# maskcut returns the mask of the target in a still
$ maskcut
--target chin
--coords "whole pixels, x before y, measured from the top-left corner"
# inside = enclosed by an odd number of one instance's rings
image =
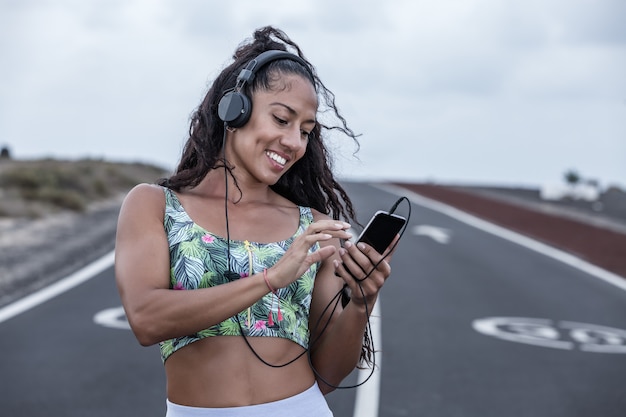
[[[284,171],[279,174],[277,174],[270,176],[266,177],[266,183],[271,186],[273,186],[277,184],[287,172],[286,168]]]
[[[272,181],[273,180],[268,181],[268,185],[270,186],[274,186],[279,182],[280,178],[276,178],[276,179]]]
[[[261,182],[269,186],[273,186],[277,184],[279,181],[281,177],[281,176],[276,177],[274,176],[270,177],[266,177],[258,180]]]

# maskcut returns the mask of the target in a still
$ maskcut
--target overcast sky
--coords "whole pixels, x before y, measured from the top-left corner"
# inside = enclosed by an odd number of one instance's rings
[[[358,162],[351,157],[353,147],[332,143],[337,152],[337,172],[343,178],[383,180],[392,179],[424,181],[535,186],[562,182],[565,171],[575,168],[584,178],[597,179],[604,186],[626,184],[626,0],[388,0],[364,1],[312,0],[299,1],[71,0],[0,0],[0,145],[8,145],[16,158],[56,157],[60,158],[99,157],[112,160],[139,160],[174,168],[188,131],[189,116],[204,95],[211,80],[228,61],[235,47],[258,27],[271,24],[283,29],[303,50],[329,88],[336,94],[338,105],[354,130],[362,134]]]

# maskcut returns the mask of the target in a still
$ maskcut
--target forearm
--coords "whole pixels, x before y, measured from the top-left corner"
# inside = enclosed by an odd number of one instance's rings
[[[214,287],[192,290],[176,290],[157,288],[145,292],[140,299],[132,303],[132,307],[126,305],[126,312],[132,328],[137,338],[142,345],[151,345],[167,339],[189,335],[219,323],[246,309],[270,291],[260,273],[249,277]]]
[[[321,390],[325,393],[331,392],[335,388],[325,383],[327,382],[335,386],[339,385],[344,378],[352,372],[359,362],[361,355],[365,331],[368,321],[365,306],[350,302],[342,312],[333,320],[332,325],[328,327],[317,344],[313,346],[312,353],[313,365],[319,375],[318,380]],[[367,313],[371,314],[373,304],[367,306]]]

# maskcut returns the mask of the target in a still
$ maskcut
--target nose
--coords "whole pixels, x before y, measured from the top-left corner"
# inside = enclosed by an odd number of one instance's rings
[[[290,129],[281,137],[280,141],[281,145],[293,152],[298,152],[306,145],[306,141],[303,140],[300,129],[296,127]]]

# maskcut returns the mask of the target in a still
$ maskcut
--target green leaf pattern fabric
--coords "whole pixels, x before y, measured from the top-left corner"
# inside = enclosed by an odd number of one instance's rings
[[[286,252],[296,237],[302,233],[313,221],[313,216],[309,207],[299,207],[300,217],[299,227],[295,234],[286,240],[272,243],[243,242],[230,240],[230,265],[228,265],[228,244],[227,240],[204,229],[195,223],[189,216],[173,191],[164,187],[166,204],[164,226],[168,239],[170,254],[170,290],[191,290],[216,286],[229,282],[224,273],[228,270],[238,273],[241,279],[247,278],[250,272],[259,273],[275,264]],[[314,264],[297,280],[287,287],[279,289],[277,295],[269,293],[247,309],[223,322],[195,334],[163,341],[159,343],[163,362],[175,351],[198,340],[212,336],[240,336],[242,328],[245,336],[250,337],[261,336],[286,338],[306,348],[309,342],[309,312],[315,276],[320,264]],[[311,248],[311,252],[320,248],[317,243]],[[279,301],[282,320],[278,321]]]

